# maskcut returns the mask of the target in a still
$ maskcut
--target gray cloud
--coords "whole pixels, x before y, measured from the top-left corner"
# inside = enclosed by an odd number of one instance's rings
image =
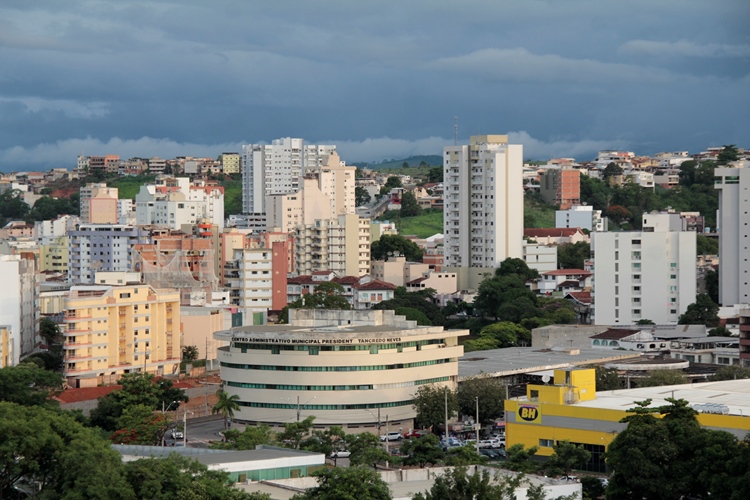
[[[745,58],[750,57],[750,45],[746,44],[740,45],[736,45],[713,43],[701,44],[686,40],[681,40],[673,42],[665,42],[646,40],[632,40],[623,44],[620,48],[621,52],[627,54],[643,55],[665,57],[697,57],[720,58]]]

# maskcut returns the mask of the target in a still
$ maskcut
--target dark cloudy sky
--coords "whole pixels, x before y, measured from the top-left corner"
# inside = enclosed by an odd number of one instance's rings
[[[404,157],[413,154],[441,154],[443,144],[453,144],[454,117],[458,117],[460,141],[479,133],[510,133],[512,141],[524,144],[526,158],[545,159],[559,155],[591,160],[598,149],[627,148],[643,155],[668,150],[698,151],[728,142],[750,148],[750,0],[397,0],[393,1],[311,0],[173,0],[169,1],[1,0],[0,5],[0,170],[58,166],[74,167],[77,154],[172,157],[178,155],[215,156],[224,151],[238,151],[242,142],[266,142],[285,136],[302,137],[311,142],[337,145],[343,159],[352,162]]]

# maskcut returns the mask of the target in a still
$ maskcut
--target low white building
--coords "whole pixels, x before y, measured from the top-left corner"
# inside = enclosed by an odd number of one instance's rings
[[[555,227],[560,228],[577,228],[577,227],[591,231],[607,231],[607,219],[602,216],[602,210],[593,210],[593,207],[589,205],[579,205],[566,210],[557,210],[555,213]]]

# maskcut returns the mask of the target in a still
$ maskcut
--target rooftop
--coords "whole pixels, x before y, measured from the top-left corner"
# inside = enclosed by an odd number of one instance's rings
[[[497,377],[577,366],[606,363],[614,361],[641,357],[641,353],[633,351],[606,350],[589,348],[575,349],[542,349],[530,347],[513,347],[509,348],[469,352],[459,359],[459,380],[483,374],[487,374]]]

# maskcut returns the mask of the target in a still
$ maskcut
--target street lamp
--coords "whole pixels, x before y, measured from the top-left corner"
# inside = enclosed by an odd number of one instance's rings
[[[187,439],[187,431],[186,418],[187,412],[194,416],[194,412],[190,411],[185,408],[183,418],[183,447],[186,447]]]
[[[175,404],[179,404],[179,402],[177,401],[172,401],[165,409],[165,404],[163,400],[162,402],[162,414],[166,416],[166,412]],[[165,434],[162,435],[161,441],[161,445],[164,446],[165,444],[165,436],[166,432],[165,430]],[[168,431],[169,427],[169,420],[167,416],[167,424],[166,428]]]
[[[296,418],[297,422],[300,422],[301,414],[301,405],[305,405],[311,401],[317,398],[318,397],[314,396],[308,400],[303,403],[300,403],[300,396],[297,396],[296,401]],[[281,400],[292,401],[290,398],[280,398]]]

